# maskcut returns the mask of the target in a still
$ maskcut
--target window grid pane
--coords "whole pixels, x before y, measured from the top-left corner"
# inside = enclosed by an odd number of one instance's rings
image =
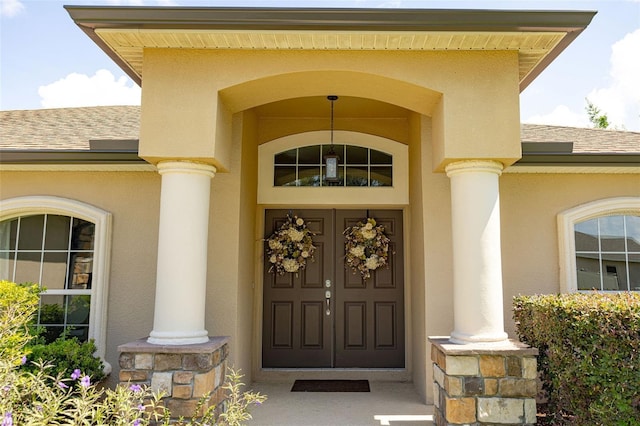
[[[7,237],[0,239],[0,278],[20,283],[32,282],[37,283],[46,289],[40,299],[36,323],[45,327],[45,340],[52,341],[65,332],[82,340],[88,340],[89,315],[91,295],[86,293],[91,290],[92,280],[95,232],[95,224],[81,219],[68,216],[43,214],[18,217],[0,223],[0,228]]]
[[[281,152],[274,155],[274,186],[324,186],[369,187],[392,186],[392,156],[383,152],[364,147],[345,145],[338,145],[323,144],[296,148]],[[324,164],[324,157],[332,151],[338,155],[338,181],[330,182],[326,180]]]
[[[595,218],[576,224],[574,229],[576,252],[577,284],[578,290],[622,291],[640,291],[640,245],[639,241],[640,231],[640,216],[614,215]]]

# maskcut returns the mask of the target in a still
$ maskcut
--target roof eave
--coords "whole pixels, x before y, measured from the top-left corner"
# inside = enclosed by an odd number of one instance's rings
[[[108,150],[102,151],[76,150],[0,150],[1,163],[4,165],[11,164],[113,164],[147,164],[144,160],[139,157],[137,152]]]
[[[545,56],[543,60],[524,77],[520,84],[520,91],[524,90],[590,23],[596,11],[537,11],[426,9],[275,8],[213,8],[191,7],[169,8],[151,7],[64,6],[76,24],[113,60],[140,86],[142,78],[96,34],[95,30],[104,28],[123,29],[171,29],[244,30],[323,31],[435,31],[528,32],[532,31],[547,32],[565,32],[566,36]]]
[[[523,153],[523,157],[514,164],[514,166],[574,166],[583,167],[587,166],[600,167],[637,167],[640,163],[640,153],[573,153],[569,154],[545,153],[537,153],[531,154],[527,153]]]

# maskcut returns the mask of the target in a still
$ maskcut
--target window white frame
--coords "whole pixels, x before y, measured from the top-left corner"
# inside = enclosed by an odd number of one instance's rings
[[[88,334],[90,339],[94,339],[97,350],[96,355],[104,360],[106,347],[107,308],[112,226],[112,215],[108,212],[94,206],[79,201],[53,196],[27,196],[0,200],[0,222],[21,216],[41,214],[52,214],[76,217],[94,223],[95,229],[93,270],[89,324]],[[110,366],[105,362],[106,370],[110,370]]]
[[[349,145],[369,148],[380,151],[392,156],[393,178],[393,186],[365,187],[330,186],[322,187],[300,186],[274,186],[274,154],[291,149],[325,143],[330,140],[330,131],[310,131],[283,137],[264,143],[258,147],[258,204],[265,205],[315,205],[319,206],[328,205],[349,205],[356,206],[365,205],[372,208],[376,206],[401,206],[409,204],[409,175],[408,146],[393,140],[374,135],[350,131],[334,131],[334,145]]]
[[[575,224],[587,220],[605,216],[622,215],[640,215],[640,197],[618,197],[613,198],[598,200],[581,205],[575,207],[558,214],[557,218],[559,239],[560,283],[561,292],[566,293],[577,292],[576,250],[575,245]]]

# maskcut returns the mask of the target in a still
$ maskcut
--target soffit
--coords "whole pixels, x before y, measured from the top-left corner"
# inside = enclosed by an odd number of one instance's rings
[[[289,50],[408,51],[518,51],[520,82],[524,80],[563,39],[566,34],[561,32],[541,33],[524,32],[516,33],[500,32],[496,33],[448,32],[359,33],[355,32],[329,33],[317,32],[263,31],[247,31],[243,32],[227,31],[163,30],[140,30],[100,29],[95,32],[124,62],[128,64],[141,79],[143,74],[143,48],[200,49]]]
[[[325,9],[303,8],[163,8],[66,6],[67,11],[79,26],[139,84],[143,79],[143,49],[148,48],[272,50],[421,51],[486,51],[509,50],[518,52],[519,60],[520,90],[524,89],[590,22],[596,12],[565,11],[448,10],[402,9]]]

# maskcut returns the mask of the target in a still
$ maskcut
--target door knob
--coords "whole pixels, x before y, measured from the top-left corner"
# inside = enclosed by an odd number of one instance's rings
[[[327,316],[331,315],[331,295],[332,295],[330,290],[327,290],[325,293],[326,310],[325,312]]]

